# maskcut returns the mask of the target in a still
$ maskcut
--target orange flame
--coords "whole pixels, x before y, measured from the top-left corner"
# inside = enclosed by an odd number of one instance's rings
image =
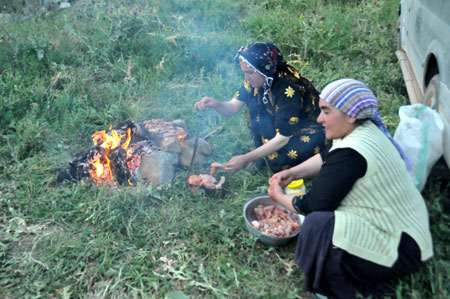
[[[177,139],[181,140],[180,141],[180,144],[182,148],[184,146],[184,142],[185,136],[180,134],[181,135],[177,135]]]
[[[127,128],[127,134],[121,135],[115,130],[111,130],[111,135],[108,135],[104,130],[95,132],[92,136],[94,144],[106,149],[106,153],[100,157],[95,160],[91,160],[91,163],[94,167],[97,178],[101,178],[102,175],[104,175],[104,170],[108,168],[109,174],[104,176],[106,176],[105,180],[110,180],[115,185],[117,185],[113,178],[113,173],[111,167],[111,162],[109,158],[108,158],[110,151],[115,149],[119,146],[121,141],[123,137],[127,136],[125,141],[121,147],[125,150],[127,149],[130,143],[131,139],[131,128]],[[109,131],[112,127],[111,125]]]
[[[105,130],[100,131],[96,132],[92,135],[94,144],[106,149],[113,149],[117,148],[121,140],[125,135],[119,135],[117,131],[116,130],[112,130],[111,135],[106,134]]]
[[[98,159],[94,162],[93,163],[91,159],[91,164],[94,166],[96,171],[97,177],[99,177],[103,174],[104,168],[101,162],[100,163],[100,158]]]
[[[128,128],[127,131],[127,138],[123,145],[122,146],[122,147],[125,151],[128,147],[130,143],[131,139],[131,128]]]

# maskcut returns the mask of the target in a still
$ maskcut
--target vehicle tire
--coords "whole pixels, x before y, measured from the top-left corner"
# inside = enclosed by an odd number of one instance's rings
[[[435,74],[431,79],[427,87],[426,88],[424,95],[424,104],[432,108],[433,109],[438,110],[439,102],[439,90],[440,78],[439,74]]]

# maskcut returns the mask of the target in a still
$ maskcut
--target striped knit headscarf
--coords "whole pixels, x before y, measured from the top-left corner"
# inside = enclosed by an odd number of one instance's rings
[[[351,117],[358,119],[370,119],[389,139],[394,145],[400,154],[406,165],[409,172],[412,172],[412,165],[410,160],[399,144],[394,140],[381,119],[377,101],[372,91],[361,82],[353,79],[341,79],[330,83],[322,90],[320,97],[325,101]]]

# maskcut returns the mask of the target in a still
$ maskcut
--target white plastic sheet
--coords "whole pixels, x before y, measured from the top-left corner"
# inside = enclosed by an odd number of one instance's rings
[[[425,105],[421,104],[414,104],[400,107],[399,111],[400,121],[393,137],[402,147],[411,160],[413,168],[412,176],[415,185],[421,192],[424,187],[429,174],[432,167],[443,154],[443,135],[444,125],[439,115],[436,111]]]

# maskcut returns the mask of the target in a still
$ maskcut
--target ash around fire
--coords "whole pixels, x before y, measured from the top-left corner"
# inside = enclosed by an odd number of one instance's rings
[[[173,172],[159,177],[155,176],[156,171],[171,171],[171,167],[178,164],[183,150],[185,140],[189,135],[184,122],[179,120],[168,122],[162,119],[153,119],[137,123],[129,120],[115,128],[96,132],[92,135],[93,145],[87,152],[78,155],[70,162],[68,167],[61,170],[57,178],[58,183],[65,181],[78,181],[84,179],[90,179],[97,183],[103,183],[113,185],[136,185],[138,174],[142,159],[148,160],[150,156],[158,160],[167,160],[168,164],[158,167],[146,178],[158,184],[173,177]],[[164,152],[164,158],[162,158],[160,152]],[[148,174],[148,170],[142,173]]]

